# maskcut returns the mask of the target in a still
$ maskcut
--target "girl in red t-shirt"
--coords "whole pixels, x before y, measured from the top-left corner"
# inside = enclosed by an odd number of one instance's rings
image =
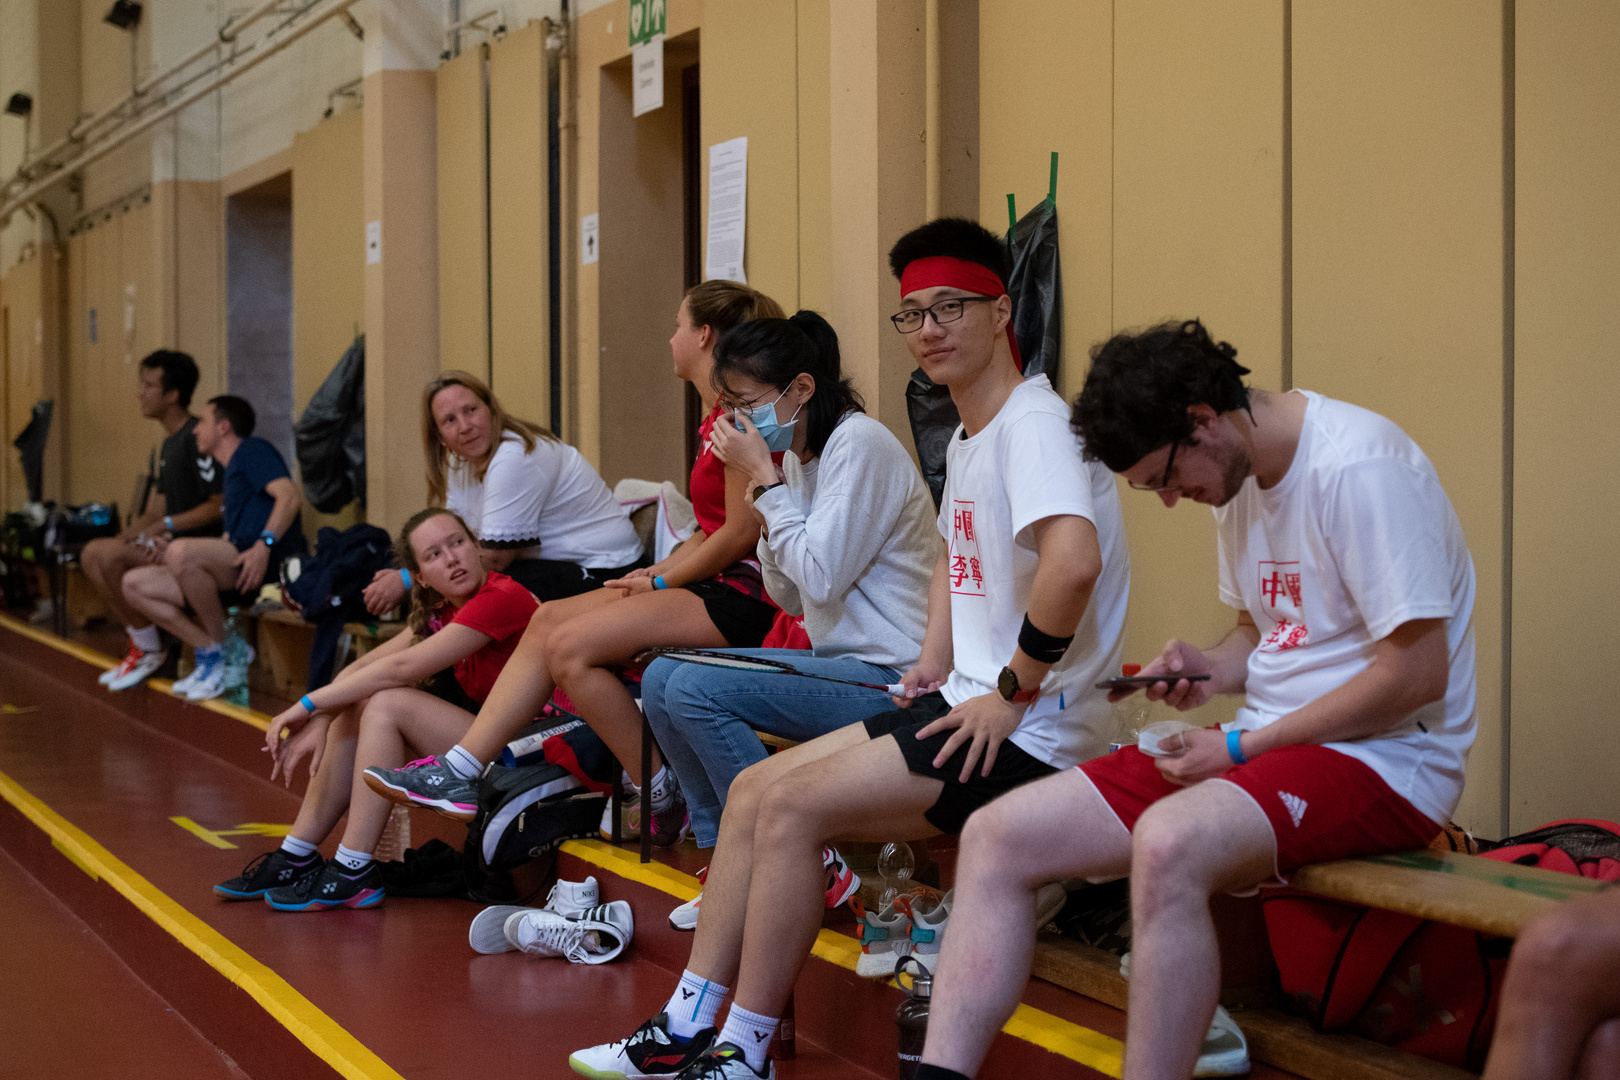
[[[734,282],[710,281],[689,290],[676,315],[676,329],[670,341],[676,375],[697,387],[707,414],[699,430],[700,451],[691,474],[689,489],[701,530],[663,562],[608,582],[602,590],[542,604],[518,650],[518,660],[494,686],[476,721],[439,769],[450,772],[463,753],[477,768],[490,761],[561,685],[575,708],[623,763],[640,760],[641,713],[614,668],[648,647],[672,645],[743,648],[760,646],[779,610],[767,600],[755,553],[761,529],[748,504],[750,482],[745,472],[727,468],[712,452],[709,436],[716,422],[725,422],[711,380],[714,345],[728,329],[756,318],[782,318],[781,306],[755,290]],[[651,796],[654,843],[676,844],[684,833],[685,809],[655,750]],[[388,780],[397,801],[417,803],[415,792],[427,781],[437,787],[449,778],[398,769]]]
[[[356,779],[356,761],[392,769],[407,761],[409,750],[429,755],[446,753],[474,721],[472,714],[418,687],[419,682],[449,667],[468,696],[482,702],[521,639],[538,604],[531,594],[508,577],[483,569],[476,540],[456,513],[437,508],[420,512],[408,521],[396,542],[396,554],[411,576],[414,602],[409,628],[346,668],[331,684],[311,692],[272,720],[265,738],[273,773],[289,783],[292,771],[307,757],[312,778],[291,832],[281,848],[250,863],[243,874],[214,888],[227,900],[263,898],[276,910],[303,911],[374,906],[383,900],[382,881],[371,855],[390,813],[390,801]],[[432,809],[469,821],[476,811],[476,791],[469,781],[436,791]],[[336,858],[325,864],[316,850],[347,810],[348,820]]]

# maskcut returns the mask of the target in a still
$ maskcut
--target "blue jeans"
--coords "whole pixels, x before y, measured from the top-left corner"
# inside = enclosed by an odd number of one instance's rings
[[[802,743],[895,707],[885,692],[787,675],[749,672],[659,659],[647,668],[642,679],[642,703],[665,760],[673,768],[689,808],[692,828],[700,848],[714,847],[727,792],[738,773],[768,756],[754,730]],[[897,683],[900,672],[851,658],[821,659],[799,650],[737,649],[735,654],[776,658],[807,672],[879,684]]]

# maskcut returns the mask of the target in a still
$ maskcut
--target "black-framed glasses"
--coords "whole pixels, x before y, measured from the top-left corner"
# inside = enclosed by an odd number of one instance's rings
[[[931,315],[937,325],[941,326],[962,319],[964,312],[964,305],[971,302],[992,301],[999,298],[984,296],[967,297],[943,299],[928,307],[905,310],[890,316],[890,320],[901,334],[913,333],[922,328],[926,316]]]
[[[1168,489],[1171,485],[1171,478],[1175,457],[1181,440],[1170,443],[1170,451],[1165,469],[1158,485],[1146,485],[1128,481],[1129,486],[1134,490],[1157,493]]]

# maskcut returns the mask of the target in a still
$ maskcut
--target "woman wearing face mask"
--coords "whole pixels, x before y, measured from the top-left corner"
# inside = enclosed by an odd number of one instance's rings
[[[662,562],[607,582],[607,589],[541,606],[515,658],[483,706],[472,729],[442,760],[390,772],[386,781],[401,793],[471,789],[473,778],[562,685],[575,707],[623,763],[639,762],[641,714],[614,668],[653,646],[757,647],[771,627],[777,610],[768,600],[755,550],[761,528],[747,506],[748,477],[715,456],[711,435],[723,412],[711,382],[714,347],[722,335],[752,319],[782,317],[781,306],[757,291],[735,282],[709,281],[690,289],[678,310],[671,346],[676,374],[698,387],[707,415],[700,428],[700,452],[691,472],[689,489],[700,531]],[[650,798],[653,842],[670,846],[683,837],[687,813],[671,776],[655,750]],[[637,834],[641,817],[638,806],[630,808],[626,833]]]
[[[633,570],[642,560],[642,547],[628,518],[594,468],[577,451],[545,429],[506,413],[485,383],[464,371],[447,371],[428,384],[423,393],[423,434],[430,505],[445,506],[461,515],[479,541],[486,568],[504,572],[544,602],[586,593]],[[398,570],[379,571],[363,595],[369,610],[376,615],[391,609],[404,595],[409,583]]]
[[[733,406],[742,426],[724,422],[714,429],[714,451],[729,467],[748,476],[753,517],[767,528],[757,550],[770,596],[790,614],[802,615],[814,652],[769,649],[743,650],[744,654],[780,658],[812,673],[876,684],[892,684],[917,661],[926,625],[926,596],[940,546],[933,505],[921,476],[898,439],[864,411],[859,395],[842,375],[837,335],[819,315],[804,310],[788,320],[759,320],[727,333],[716,350],[713,380],[722,404]],[[643,707],[684,793],[699,847],[713,847],[731,779],[767,754],[755,729],[803,742],[894,707],[885,692],[832,683],[657,660],[643,673]],[[679,929],[692,929],[695,905],[671,915]],[[830,878],[829,903],[845,899]],[[780,473],[771,456],[784,449]]]
[[[484,570],[478,546],[462,519],[451,510],[437,508],[420,511],[407,522],[396,542],[396,555],[413,577],[413,606],[409,629],[350,665],[329,685],[313,691],[272,720],[265,737],[274,779],[279,774],[289,783],[293,769],[309,756],[311,781],[290,834],[279,849],[250,863],[241,875],[214,888],[219,896],[232,900],[264,898],[276,910],[297,911],[373,907],[383,900],[382,884],[372,854],[391,809],[390,801],[370,790],[356,773],[357,761],[392,768],[407,760],[407,747],[421,754],[444,753],[472,724],[473,714],[417,687],[418,682],[448,667],[471,700],[482,701],[519,642],[537,605],[532,595],[505,575]],[[336,857],[328,864],[315,850],[347,810],[347,824]],[[476,807],[440,799],[432,808],[469,820]]]

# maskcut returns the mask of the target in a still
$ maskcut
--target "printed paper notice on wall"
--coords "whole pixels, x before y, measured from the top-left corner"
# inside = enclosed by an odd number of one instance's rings
[[[662,34],[654,36],[648,43],[635,45],[632,49],[633,101],[633,116],[637,117],[662,107],[664,103],[664,38]]]
[[[741,137],[709,147],[709,209],[705,279],[726,279],[746,283],[744,271],[746,203],[747,137]]]
[[[365,230],[366,265],[380,264],[381,259],[381,220],[374,220],[366,223]]]
[[[582,265],[588,265],[596,263],[599,258],[599,216],[596,212],[582,217],[581,243]]]

